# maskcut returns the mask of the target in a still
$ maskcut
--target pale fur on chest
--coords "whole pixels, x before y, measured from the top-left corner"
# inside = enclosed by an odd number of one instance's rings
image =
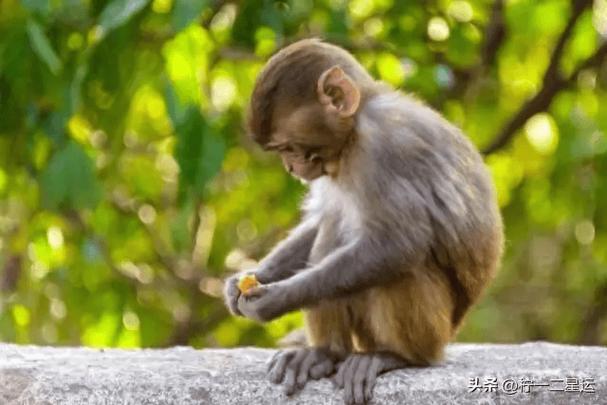
[[[304,204],[303,209],[309,217],[314,218],[322,222],[337,227],[332,230],[337,232],[340,240],[346,242],[351,240],[357,235],[357,231],[360,227],[362,222],[362,217],[357,198],[351,191],[344,190],[337,182],[328,177],[323,177],[316,180],[310,184],[310,192],[307,199]]]
[[[390,110],[395,112],[387,115],[393,120],[391,130],[397,129],[401,126],[399,110],[400,106],[400,99],[398,94],[390,94],[385,97],[381,96],[369,103],[360,113],[356,130],[356,139],[353,145],[346,155],[341,157],[340,172],[337,178],[326,176],[317,179],[310,183],[310,191],[304,204],[303,209],[307,216],[320,221],[322,226],[335,228],[330,230],[343,244],[354,240],[359,233],[366,219],[365,212],[369,212],[369,207],[375,206],[372,200],[376,195],[370,197],[368,179],[361,179],[363,172],[359,168],[369,168],[375,165],[372,143],[376,143],[378,138],[383,138],[381,142],[389,144],[389,139],[395,135],[392,131],[382,131],[374,114],[377,110]],[[385,121],[386,116],[379,119]],[[375,142],[370,139],[375,137]]]

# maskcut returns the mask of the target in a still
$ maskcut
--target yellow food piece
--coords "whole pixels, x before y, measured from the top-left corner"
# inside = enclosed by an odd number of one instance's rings
[[[257,280],[255,275],[251,274],[248,274],[244,275],[239,278],[238,287],[241,292],[241,293],[246,295],[251,289],[258,286],[259,284],[258,280]]]

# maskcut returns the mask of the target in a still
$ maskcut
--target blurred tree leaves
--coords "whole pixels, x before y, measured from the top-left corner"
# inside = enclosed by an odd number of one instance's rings
[[[244,135],[242,122],[254,80],[267,57],[280,47],[302,37],[322,37],[351,50],[375,77],[419,96],[461,127],[481,149],[489,145],[514,121],[513,128],[486,159],[497,187],[506,226],[507,252],[502,271],[459,335],[462,340],[512,341],[534,339],[592,343],[607,343],[607,215],[601,208],[607,203],[607,70],[602,60],[607,51],[606,1],[526,0],[511,2],[477,0],[418,1],[364,0],[351,1],[95,0],[3,0],[0,7],[0,339],[21,342],[126,346],[271,344],[302,321],[297,312],[264,326],[229,316],[221,301],[221,279],[230,272],[253,266],[295,223],[304,188],[285,173],[276,157],[262,152]],[[560,56],[554,50],[561,37],[564,45]],[[558,67],[547,75],[548,66]]]
[[[132,17],[143,9],[149,2],[149,0],[111,0],[103,10],[99,17],[99,25],[105,34],[124,24]]]
[[[41,174],[40,182],[42,195],[43,206],[50,209],[67,208],[81,209],[94,207],[101,197],[101,190],[94,172],[94,168],[90,159],[78,144],[74,142],[69,142],[51,158],[47,166]]]
[[[179,201],[192,200],[197,200],[201,198],[208,182],[219,172],[225,151],[225,141],[215,133],[215,129],[201,114],[197,105],[190,105],[184,107],[180,106],[173,92],[168,91],[167,101],[169,114],[173,123],[176,135],[175,158],[180,167],[179,178]]]
[[[62,67],[61,62],[52,47],[48,39],[44,33],[41,26],[37,23],[31,20],[27,21],[27,30],[31,45],[34,50],[39,57],[47,66],[53,74],[57,75]]]
[[[189,25],[191,22],[196,20],[209,4],[209,0],[175,0],[172,13],[173,15],[172,22],[173,27],[176,32],[180,31]]]

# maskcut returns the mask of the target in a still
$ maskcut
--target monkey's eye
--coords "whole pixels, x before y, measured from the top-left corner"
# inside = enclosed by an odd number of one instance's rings
[[[307,150],[304,155],[305,160],[311,162],[315,161],[320,159],[320,157],[316,152],[311,150]]]

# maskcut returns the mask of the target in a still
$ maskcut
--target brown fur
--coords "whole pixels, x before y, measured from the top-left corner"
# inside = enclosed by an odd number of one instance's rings
[[[323,72],[334,65],[342,66],[347,73],[364,89],[369,88],[364,94],[369,93],[374,84],[373,80],[347,51],[321,42],[315,39],[301,40],[273,56],[268,62],[259,77],[251,98],[248,116],[248,123],[249,133],[256,142],[263,146],[267,145],[275,134],[277,121],[275,117],[284,117],[301,105],[317,106],[316,82]],[[306,119],[306,125],[296,127],[309,131],[311,124],[321,133],[331,132],[331,138],[336,129],[334,123],[329,123],[322,119],[324,115],[316,111],[311,113],[312,119]],[[326,143],[326,137],[318,136],[316,140]],[[312,141],[307,137],[303,138],[307,141]],[[291,133],[297,134],[294,128]]]
[[[251,316],[266,320],[293,309],[304,307],[308,338],[311,346],[325,348],[346,355],[352,352],[390,352],[414,365],[429,365],[441,360],[445,345],[455,336],[466,314],[496,273],[503,249],[503,228],[491,180],[479,154],[467,138],[430,108],[373,80],[356,60],[343,49],[314,40],[304,40],[287,47],[272,57],[260,75],[252,96],[248,122],[250,135],[264,148],[278,150],[288,170],[305,179],[318,180],[312,184],[306,217],[298,229],[260,264],[259,275],[276,287],[276,302],[257,308],[251,301]],[[319,101],[318,86],[322,88],[321,74],[337,65],[357,88],[342,88],[342,96],[360,92],[360,106],[354,116],[335,114]],[[308,259],[305,269],[290,266],[290,257]],[[336,89],[323,89],[332,95]]]

